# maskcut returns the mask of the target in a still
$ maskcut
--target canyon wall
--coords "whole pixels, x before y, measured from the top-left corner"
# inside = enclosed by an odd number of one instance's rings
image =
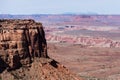
[[[12,19],[8,20],[4,19],[5,20],[0,20],[0,80],[84,80],[78,76],[77,75],[72,73],[66,68],[53,59],[49,58],[47,54],[47,45],[45,37],[45,35],[42,24],[40,23],[38,23],[33,20],[21,20],[17,19],[13,20]]]
[[[1,62],[3,62],[6,64],[4,65],[0,65],[2,68],[9,67],[7,68],[12,69],[22,66],[22,65],[31,63],[34,59],[34,57],[44,57],[44,58],[48,57],[47,52],[47,45],[45,37],[45,34],[41,23],[38,23],[33,20],[8,20],[2,19],[4,20],[0,20],[0,56]]]
[[[118,41],[116,41],[109,39],[101,37],[97,37],[83,36],[77,36],[67,35],[63,34],[65,35],[57,34],[58,35],[54,34],[47,34],[46,37],[47,41],[50,42],[54,42],[65,43],[76,44],[80,44],[84,46],[91,47],[105,47],[116,48],[120,47],[120,42]]]

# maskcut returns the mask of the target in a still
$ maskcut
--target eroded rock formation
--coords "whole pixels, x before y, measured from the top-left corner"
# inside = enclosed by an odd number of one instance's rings
[[[33,20],[0,20],[0,79],[3,80],[83,80],[78,76],[72,73],[62,65],[60,64],[56,61],[50,58],[48,58],[47,51],[47,45],[45,37],[45,34],[41,23],[38,23]],[[9,69],[6,69],[7,68]]]
[[[0,57],[7,65],[2,66],[4,69],[4,67],[8,67],[13,69],[25,64],[28,64],[32,62],[34,57],[44,57],[44,58],[48,57],[47,52],[47,45],[45,37],[45,34],[41,23],[38,23],[33,20],[7,20],[3,19],[5,20],[0,20]]]
[[[86,36],[82,36],[78,37],[80,36],[65,35],[65,34],[61,36],[62,35],[56,34],[58,35],[53,34],[50,34],[46,35],[46,37],[47,41],[54,42],[67,43],[76,44],[80,44],[84,46],[91,47],[103,47],[116,48],[120,48],[120,41],[116,41],[109,39],[101,37],[96,37]]]

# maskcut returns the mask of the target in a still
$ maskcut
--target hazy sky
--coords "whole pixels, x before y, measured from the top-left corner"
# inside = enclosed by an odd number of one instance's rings
[[[92,13],[105,14],[120,14],[120,0],[1,0],[0,3],[0,13],[5,14],[57,14],[69,12],[76,13],[90,13],[94,12]]]

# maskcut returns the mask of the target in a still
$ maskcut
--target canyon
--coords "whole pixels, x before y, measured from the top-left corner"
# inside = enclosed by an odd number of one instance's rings
[[[120,47],[120,16],[118,15],[84,15],[66,14],[57,14],[53,15],[47,14],[43,14],[25,15],[17,15],[1,14],[0,16],[1,20],[2,18],[5,19],[7,18],[12,19],[17,19],[15,18],[22,19],[28,19],[30,18],[36,20],[37,22],[41,21],[42,22],[45,29],[46,35],[46,37],[47,41],[54,42],[65,42],[75,44],[79,44],[92,47]]]
[[[0,22],[0,79],[3,80],[42,80],[84,80],[72,72],[71,72],[65,67],[58,62],[48,56],[47,48],[47,44],[45,36],[45,33],[42,24],[34,21],[35,20],[27,19],[22,20],[18,19],[1,19]]]
[[[64,75],[64,79],[63,77],[62,80],[71,80],[69,79],[75,80],[79,79],[90,80],[119,80],[120,76],[119,71],[120,71],[119,66],[120,56],[119,58],[120,50],[119,52],[120,44],[120,16],[118,15],[86,15],[64,14],[58,14],[53,15],[47,14],[38,14],[34,15],[0,15],[1,20],[2,19],[19,19],[12,23],[9,27],[13,26],[11,30],[11,27],[10,30],[11,34],[4,36],[2,33],[2,38],[0,35],[1,43],[0,49],[2,52],[0,53],[6,53],[4,54],[0,54],[1,58],[0,59],[5,66],[2,66],[1,74],[0,78],[4,78],[7,76],[11,77],[12,79],[15,78],[16,74],[18,79],[26,80],[28,77],[32,77],[32,80],[36,78],[33,76],[38,76],[42,80],[42,78],[46,80],[52,79],[53,80],[60,79],[60,77]],[[11,54],[8,54],[9,49],[8,42],[17,42],[17,46],[13,49],[11,50],[19,51],[17,52],[12,52],[14,55],[10,57]],[[44,31],[42,34],[45,37],[41,38],[40,43],[42,47],[42,49],[38,46],[39,40],[33,35],[38,35],[38,31]],[[1,31],[1,32],[7,34],[6,32],[7,26],[6,24],[10,24],[11,23],[5,22],[4,21],[0,23],[5,23],[0,25],[0,30],[1,30],[1,26],[5,25],[3,26],[5,31]],[[20,55],[20,60],[16,60],[17,63],[20,63],[20,65],[14,64],[13,59],[16,55],[16,54],[16,53]],[[28,45],[24,45],[24,41],[22,45],[20,41],[24,39],[27,44]],[[17,36],[19,38],[15,39],[7,36],[13,36]],[[22,51],[18,49],[19,45],[23,47]],[[22,23],[19,23],[20,18],[21,19],[28,19],[26,20],[20,21]],[[16,34],[20,34],[19,36],[17,35],[13,35],[13,31]],[[26,37],[22,35],[22,33],[26,33]],[[29,51],[30,52],[25,54],[23,53],[27,51]],[[36,73],[40,73],[40,75],[35,74],[34,70]],[[17,69],[13,70],[15,65]],[[39,27],[40,29],[38,30],[35,28]],[[32,43],[28,41],[33,40]],[[20,27],[16,28],[15,25]],[[3,62],[7,62],[7,66],[6,68],[6,63]],[[42,22],[44,24],[42,24],[38,22]],[[31,36],[30,32],[31,30],[32,34]],[[27,74],[31,75],[29,76],[25,75]],[[20,25],[24,23],[26,24],[22,25]],[[20,38],[22,36],[25,38]],[[37,71],[38,67],[40,69]],[[10,69],[10,72],[6,72],[9,71]],[[5,76],[3,75],[8,74]],[[28,56],[25,55],[28,54]],[[33,19],[35,20],[30,20]],[[26,25],[27,22],[27,27]]]

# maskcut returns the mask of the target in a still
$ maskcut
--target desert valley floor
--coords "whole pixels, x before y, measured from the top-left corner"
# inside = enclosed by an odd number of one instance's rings
[[[120,52],[119,48],[89,48],[81,47],[81,45],[66,44],[58,43],[60,44],[56,43],[49,43],[48,46],[48,52],[50,56],[51,57],[63,64],[63,65],[69,69],[73,72],[79,74],[81,76],[86,77],[90,78],[88,77],[93,77],[100,78],[100,80],[105,80],[103,79],[112,80],[119,80],[120,78],[120,62],[119,64],[120,60]]]

